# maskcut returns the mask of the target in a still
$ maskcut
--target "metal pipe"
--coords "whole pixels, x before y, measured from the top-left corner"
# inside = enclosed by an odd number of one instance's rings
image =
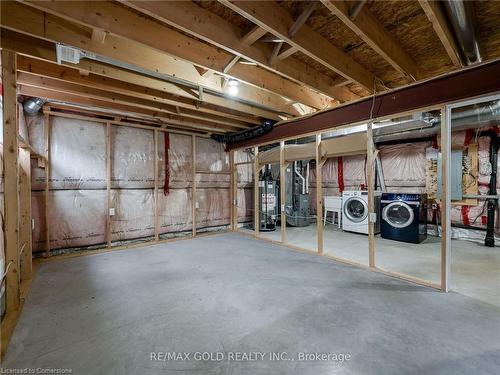
[[[450,20],[462,54],[463,59],[466,65],[483,61],[482,60],[478,40],[475,32],[474,15],[474,10],[472,1],[454,0],[447,0],[443,2]]]
[[[465,199],[496,199],[496,200],[500,199],[500,195],[462,195],[462,198]]]
[[[302,183],[302,194],[306,194],[305,193],[306,188],[305,179],[301,174],[298,169],[298,163],[296,162],[294,162],[294,171],[297,176],[301,179]]]
[[[489,133],[491,138],[490,149],[490,161],[492,169],[490,180],[489,191],[489,195],[496,195],[497,175],[497,159],[498,151],[500,144],[497,136],[495,132],[491,131]],[[489,199],[487,202],[487,232],[485,238],[485,246],[491,247],[495,247],[495,239],[494,228],[495,214],[498,204],[497,199]]]
[[[308,194],[309,192],[309,184],[308,186],[309,180],[310,166],[309,161],[306,166],[306,176],[305,181],[306,179],[306,183],[305,187],[306,187],[305,193]]]

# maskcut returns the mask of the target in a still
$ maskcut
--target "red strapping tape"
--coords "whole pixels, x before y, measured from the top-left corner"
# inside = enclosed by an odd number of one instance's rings
[[[169,153],[170,143],[169,134],[168,132],[164,132],[164,149],[165,171],[165,178],[163,192],[164,190],[164,195],[168,195],[169,193],[169,182],[170,178],[169,159]]]
[[[338,157],[338,180],[339,190],[341,194],[344,190],[344,186],[343,167],[343,159],[340,155],[340,157]]]

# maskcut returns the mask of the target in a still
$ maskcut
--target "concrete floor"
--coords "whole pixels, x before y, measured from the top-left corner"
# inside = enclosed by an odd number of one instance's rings
[[[454,374],[500,374],[500,308],[454,292],[446,294],[315,256],[237,234],[219,234],[212,236],[90,256],[70,258],[42,263],[38,269],[3,365],[8,368],[71,368],[74,374],[259,374]],[[223,361],[160,361],[150,361],[152,351],[202,352],[225,352]],[[226,358],[235,351],[254,352],[287,352],[288,361],[230,361]],[[298,361],[299,352],[339,353],[350,354],[351,360],[341,363],[333,361]]]
[[[500,247],[489,248],[474,242],[459,240],[451,240],[451,272],[450,281],[451,289],[457,292],[500,307],[500,251]],[[384,239],[377,235],[375,241],[376,263],[377,267],[435,283],[440,285],[440,263],[441,259],[440,238],[429,236],[422,244],[412,244]],[[341,231],[336,225],[327,224],[324,229],[324,253],[368,266],[368,239],[366,235]],[[287,238],[289,243],[308,249],[316,251],[317,238],[316,225],[301,228],[287,227]],[[279,228],[273,232],[260,233],[262,237],[280,241],[280,233]],[[245,229],[250,234],[253,230]]]

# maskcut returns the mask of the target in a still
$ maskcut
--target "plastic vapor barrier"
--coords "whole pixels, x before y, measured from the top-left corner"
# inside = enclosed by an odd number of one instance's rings
[[[113,126],[111,128],[111,154],[112,158],[111,179],[111,188],[138,189],[154,189],[154,132],[150,130],[123,126]]]
[[[106,189],[106,126],[101,123],[50,116],[50,189]]]
[[[45,167],[36,159],[32,159],[32,201],[35,226],[33,237],[33,251],[46,251],[45,235],[48,224],[51,249],[82,247],[106,243],[107,188],[106,179],[106,124],[89,121],[50,116],[50,136],[51,172],[48,210],[49,222],[45,224]],[[111,220],[111,240],[114,245],[126,241],[152,238],[155,232],[155,204],[154,183],[155,179],[154,130],[115,125],[111,125],[110,133],[111,165],[111,206],[114,210]],[[183,233],[192,231],[192,202],[193,168],[192,136],[158,132],[158,209],[159,233],[162,237],[177,233]],[[229,199],[230,173],[216,173],[230,171],[228,154],[224,150],[223,146],[212,140],[197,137],[197,169],[204,172],[196,175],[197,187],[197,228],[228,225],[230,220],[230,204]],[[29,137],[35,151],[44,155],[44,121],[43,114],[27,118]],[[166,171],[165,138],[168,142],[168,186],[165,186]]]

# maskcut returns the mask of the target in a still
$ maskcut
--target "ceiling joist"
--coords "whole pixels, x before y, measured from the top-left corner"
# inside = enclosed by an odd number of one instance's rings
[[[459,51],[452,32],[448,25],[445,15],[441,9],[438,1],[430,0],[418,0],[420,5],[431,23],[434,30],[441,42],[452,62],[456,66],[461,68],[462,64]]]
[[[341,101],[348,101],[359,98],[345,87],[338,87],[338,85],[344,83],[344,79],[336,80],[325,74],[321,73],[299,60],[292,58],[282,61],[277,61],[273,67],[269,63],[269,57],[273,46],[267,46],[263,43],[254,43],[268,31],[257,26],[241,39],[239,28],[228,21],[207,10],[200,7],[193,2],[183,1],[170,2],[167,8],[164,3],[156,1],[122,1],[127,5],[139,11],[195,37],[201,39],[243,59],[256,63],[267,71],[271,71],[298,84],[289,90],[296,90],[297,85],[302,88],[298,91],[303,98],[309,89],[317,91]],[[231,69],[231,76],[246,76],[256,69],[250,70],[239,64]],[[296,95],[293,99],[290,95],[286,97],[310,106],[311,102],[307,103]],[[224,67],[231,58],[227,58],[222,64]],[[325,104],[330,107],[331,102]]]
[[[407,54],[396,40],[370,12],[364,7],[359,7],[355,21],[350,14],[349,8],[346,2],[342,1],[321,0],[324,6],[328,9],[344,23],[349,28],[355,33],[368,45],[397,70],[403,74],[408,76],[414,81],[419,78],[418,68],[412,58]],[[363,4],[359,2],[356,4]]]
[[[317,7],[317,2],[313,1],[308,4],[308,5],[295,21],[291,27],[290,28],[288,32],[289,37],[294,37],[295,35],[299,30],[305,23],[312,14]]]
[[[197,95],[188,87],[176,84],[115,67],[96,61],[84,59],[78,64],[64,64],[68,67],[77,69],[88,74],[92,73],[99,77],[111,79],[142,87],[140,92],[152,89],[151,93],[158,91],[164,94],[153,94],[159,97],[170,97],[181,103],[191,103],[197,99]],[[2,29],[1,31],[2,47],[12,50],[20,54],[36,58],[34,61],[40,60],[52,63],[56,61],[55,47],[52,43],[25,35]],[[253,106],[204,91],[204,99],[206,104],[240,115],[248,115],[278,120],[278,113],[276,112]],[[66,72],[59,72],[62,74],[69,74]]]
[[[190,62],[198,66],[222,73],[226,62],[232,57],[230,53],[188,36],[182,33],[141,16],[119,4],[102,1],[94,2],[79,1],[75,2],[60,2],[28,1],[24,3],[57,17],[60,17],[90,28],[101,28],[120,38],[121,42],[107,37],[104,43],[100,44],[100,54],[105,55],[111,50],[116,53],[116,43],[121,43],[124,49],[130,49],[129,53],[135,55],[132,62],[130,57],[124,56],[120,58],[132,64],[145,59],[145,55],[137,56],[139,47],[135,44],[132,50],[129,45],[131,41],[141,44],[143,49],[147,46],[159,55],[167,54]],[[266,70],[253,66],[248,66],[231,72],[231,77],[259,88],[302,103],[317,109],[328,107],[331,103],[330,99],[296,83],[287,80]],[[83,43],[77,40],[70,44],[88,50],[98,47],[96,43]],[[66,37],[56,31],[53,24],[45,21],[42,13],[41,23],[56,33],[56,40]],[[48,34],[44,29],[40,29],[43,33]],[[160,3],[164,8],[166,3]],[[170,11],[170,6],[166,9]]]
[[[116,32],[131,29],[136,30],[136,38],[130,39],[118,37],[110,32],[103,43],[96,43],[92,41],[86,27],[79,27],[63,19],[25,5],[8,1],[10,2],[0,2],[3,14],[10,14],[2,19],[2,27],[39,38],[72,46],[131,65],[136,66],[147,71],[177,78],[229,96],[229,92],[221,90],[221,77],[210,73],[200,76],[192,64],[196,60],[200,60],[202,66],[211,60],[207,56],[219,59],[221,55],[226,59],[230,55],[219,50],[214,53],[218,56],[210,55],[213,49],[205,50],[208,46],[202,43],[202,49],[197,49],[198,45],[191,38],[173,43],[175,39],[163,38],[158,38],[156,34],[145,33],[148,29],[137,20],[134,27],[126,20],[122,22],[115,22],[111,12],[110,20],[105,23],[116,24],[112,31]],[[256,87],[264,83],[270,86],[280,88],[282,83],[275,80],[276,76],[271,77],[263,76],[260,71],[251,70],[247,73],[249,80],[258,83],[254,86],[243,84],[239,87],[238,99],[258,105],[268,107],[284,113],[293,113],[290,101],[268,89],[264,90]],[[85,2],[40,2],[72,13],[84,12],[86,8],[94,17],[87,16],[89,20],[100,20],[98,7],[119,7],[118,5],[100,1],[91,3]],[[186,62],[158,50],[162,46],[168,49],[186,52]],[[139,37],[143,39],[147,38],[157,44],[158,48],[152,48],[136,41]],[[326,101],[318,100],[314,102],[321,108],[327,105]],[[108,30],[98,22],[96,26]],[[187,55],[193,56],[193,60],[189,60]],[[144,19],[136,15],[140,20]]]
[[[138,114],[158,119],[164,123],[177,125],[183,128],[190,129],[204,130],[209,132],[218,133],[225,133],[229,131],[228,128],[220,125],[180,119],[174,119],[167,115],[153,110],[117,103],[101,100],[84,96],[75,95],[68,93],[62,93],[62,92],[19,84],[18,87],[18,92],[22,95],[45,98],[62,102],[67,102],[103,109]]]
[[[162,91],[141,86],[130,82],[122,81],[97,75],[89,72],[87,75],[81,75],[78,70],[42,61],[21,56],[18,56],[17,65],[18,71],[58,80],[70,83],[72,82],[83,86],[105,90],[111,92],[130,96],[174,106],[197,112],[201,115],[214,116],[214,119],[230,119],[251,124],[260,124],[262,120],[253,116],[249,117],[235,114],[231,112],[225,112],[216,106],[204,104],[204,106],[196,107],[198,101],[168,94]]]
[[[68,94],[75,95],[112,103],[116,103],[128,106],[153,110],[166,116],[171,116],[172,119],[181,119],[174,106],[162,103],[139,98],[95,88],[84,86],[70,82],[66,82],[46,77],[42,77],[31,73],[22,72],[18,72],[18,82],[23,85]],[[209,115],[190,110],[185,109],[182,114],[182,118],[189,119],[194,119],[206,123],[212,123],[234,129],[248,128],[250,124],[241,122],[224,120],[222,117]]]
[[[218,0],[223,4],[297,49],[301,52],[320,63],[329,69],[338,74],[359,84],[369,91],[373,91],[375,76],[361,65],[307,25],[303,25],[297,32],[292,39],[288,34],[289,30],[295,22],[289,12],[278,4],[273,2],[236,1]]]

